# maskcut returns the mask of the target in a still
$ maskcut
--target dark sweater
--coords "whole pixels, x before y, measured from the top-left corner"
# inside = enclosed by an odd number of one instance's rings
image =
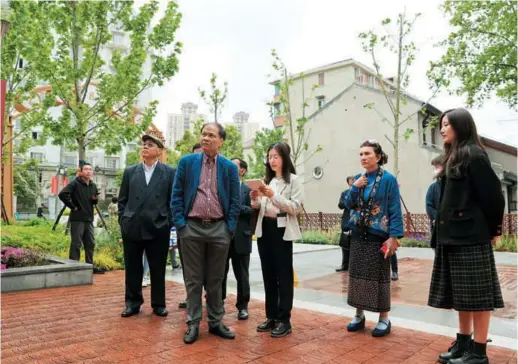
[[[348,231],[347,225],[350,217],[350,211],[345,205],[344,200],[345,202],[345,197],[349,190],[344,190],[341,194],[338,205],[339,210],[340,209],[345,211],[343,211],[342,220],[342,230],[344,231]]]
[[[493,237],[501,235],[505,203],[500,180],[494,171],[487,155],[484,150],[474,145],[471,149],[471,156],[466,168],[459,177],[444,175],[441,180],[441,191],[440,204],[437,213],[437,221],[432,244],[449,245],[470,245],[487,244]]]
[[[88,185],[82,178],[78,177],[73,180],[65,187],[60,191],[59,196],[60,200],[71,210],[70,217],[70,221],[81,221],[92,222],[94,217],[94,206],[99,200],[92,198],[98,194],[98,190],[96,185],[91,179]],[[73,211],[76,209],[77,207],[77,211]]]
[[[430,222],[434,221],[436,220],[437,210],[439,206],[440,198],[440,180],[435,180],[429,187],[426,196],[426,212],[429,218]]]

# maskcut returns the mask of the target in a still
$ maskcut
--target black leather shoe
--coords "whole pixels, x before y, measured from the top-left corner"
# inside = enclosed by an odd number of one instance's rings
[[[168,312],[166,308],[164,307],[159,307],[157,308],[153,308],[153,313],[158,316],[162,317],[166,317],[168,314]]]
[[[457,340],[453,341],[450,347],[446,353],[441,353],[438,358],[438,361],[443,364],[449,363],[450,360],[461,358],[470,348],[472,344],[471,335],[464,335],[457,332]]]
[[[244,310],[239,310],[238,315],[238,320],[247,320],[249,316],[248,311],[247,309],[242,309]]]
[[[272,331],[270,335],[274,338],[278,338],[283,337],[291,333],[292,332],[292,328],[290,323],[288,321],[287,323],[283,322],[279,322],[276,326]]]
[[[381,330],[382,329],[375,328],[372,332],[372,336],[375,337],[383,337],[391,333],[391,324],[390,320],[386,328]]]
[[[355,332],[361,330],[363,330],[365,327],[365,322],[366,320],[364,315],[360,322],[356,323],[354,323],[351,321],[347,326],[347,331],[350,332]]]
[[[486,348],[487,344],[483,344],[472,342],[469,349],[465,352],[461,358],[451,359],[447,362],[450,364],[488,364],[489,362],[488,358],[486,354]]]
[[[187,308],[187,302],[184,300],[180,301],[179,300],[178,307],[178,308],[182,309]]]
[[[392,272],[391,276],[391,280],[393,281],[397,281],[399,279],[398,274],[397,272]]]
[[[337,272],[343,272],[348,270],[347,267],[343,266],[341,266],[337,268],[334,270]]]
[[[199,333],[199,325],[197,324],[189,324],[186,332],[184,335],[184,343],[187,344],[192,344],[197,340]]]
[[[100,268],[94,267],[93,269],[93,273],[96,274],[104,274],[105,272],[106,271]]]
[[[136,308],[127,308],[121,313],[121,317],[125,317],[123,318],[130,317],[136,315],[140,312],[140,309]]]
[[[234,333],[227,327],[221,323],[220,324],[214,327],[210,327],[209,329],[209,333],[220,337],[226,339],[235,339],[235,333]]]
[[[258,332],[269,332],[271,331],[275,328],[276,324],[275,320],[271,319],[267,319],[267,320],[258,326],[257,329]]]

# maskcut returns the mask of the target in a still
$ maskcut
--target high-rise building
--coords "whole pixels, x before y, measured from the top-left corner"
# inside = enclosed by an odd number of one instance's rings
[[[242,137],[244,142],[254,138],[256,133],[260,130],[260,124],[255,122],[249,122],[249,114],[243,111],[239,111],[233,115],[233,123],[229,125],[235,125]]]
[[[176,142],[182,138],[186,130],[193,130],[194,122],[200,119],[205,119],[205,116],[197,113],[198,106],[192,102],[182,103],[181,109],[181,113],[177,114],[173,113],[167,115],[166,138],[166,143],[168,148],[173,149],[175,148]]]

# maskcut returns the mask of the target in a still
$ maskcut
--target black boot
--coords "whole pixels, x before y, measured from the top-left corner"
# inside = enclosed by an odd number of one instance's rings
[[[441,353],[439,356],[438,361],[444,364],[449,363],[449,360],[454,359],[461,358],[470,348],[472,342],[471,335],[466,335],[458,333],[457,336],[457,340],[454,341],[446,353]]]
[[[452,359],[448,361],[448,364],[489,364],[488,358],[486,354],[486,348],[487,344],[483,344],[474,342],[470,350],[464,353],[463,357],[456,359]]]

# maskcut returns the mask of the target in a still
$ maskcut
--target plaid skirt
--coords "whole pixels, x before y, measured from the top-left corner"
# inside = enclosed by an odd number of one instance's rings
[[[503,308],[504,304],[498,277],[492,246],[488,243],[483,245],[461,246],[444,246],[438,245],[436,250],[428,301],[428,306],[445,309],[454,309],[458,311],[491,311],[498,308]]]
[[[365,242],[361,237],[353,235],[351,239],[350,248],[348,297],[347,301],[349,305],[356,308],[374,312],[386,312],[390,311],[391,302],[390,295],[390,285],[391,281],[390,272],[390,259],[384,259],[384,254],[380,251],[382,243],[385,239],[369,234]]]

